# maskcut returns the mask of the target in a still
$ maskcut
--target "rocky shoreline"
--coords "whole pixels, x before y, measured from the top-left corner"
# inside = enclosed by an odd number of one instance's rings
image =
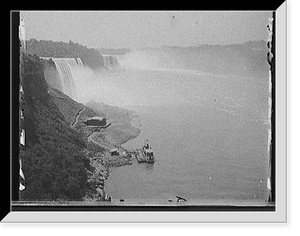
[[[117,135],[121,133],[116,129],[121,127],[119,122],[118,127],[111,130],[105,129],[100,132],[94,132],[88,137],[92,137],[88,141],[88,147],[86,151],[86,155],[89,159],[93,170],[88,172],[88,182],[91,187],[85,198],[86,201],[111,201],[111,197],[106,193],[105,188],[105,181],[108,179],[110,171],[110,167],[119,167],[132,164],[132,156],[126,152],[126,151],[121,145],[132,139],[137,137],[141,131],[139,129],[126,123],[125,126],[125,130],[123,127],[121,138],[118,138]],[[108,151],[113,148],[116,148],[120,154],[115,156]],[[131,132],[125,132],[127,131],[133,131]]]
[[[119,167],[132,164],[132,155],[125,155],[122,153],[118,156],[111,156],[110,151],[100,152],[88,151],[89,153],[87,156],[89,157],[90,163],[93,169],[92,171],[88,171],[88,182],[91,188],[86,197],[85,200],[102,201],[111,201],[111,197],[105,192],[105,182],[108,178],[112,167]]]
[[[53,100],[57,105],[67,121],[70,127],[80,133],[83,139],[87,141],[87,146],[85,150],[85,155],[89,160],[91,170],[88,170],[88,181],[89,189],[84,199],[86,201],[110,201],[111,199],[105,191],[105,182],[109,176],[110,171],[110,167],[119,167],[132,164],[131,157],[123,152],[127,151],[121,145],[136,137],[140,134],[140,131],[136,116],[133,116],[131,111],[116,107],[107,106],[102,104],[98,107],[99,103],[91,103],[93,106],[84,105],[76,102],[69,98],[58,90],[50,86],[49,92]],[[95,116],[97,115],[107,117],[107,127],[89,127],[84,124],[84,121],[89,117]],[[116,156],[112,156],[109,151],[114,148],[118,149],[120,155]]]

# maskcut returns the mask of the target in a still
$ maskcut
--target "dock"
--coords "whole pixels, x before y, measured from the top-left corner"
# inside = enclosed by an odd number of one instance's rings
[[[140,150],[139,151],[134,153],[134,154],[136,158],[139,163],[147,162],[145,158],[143,156]]]

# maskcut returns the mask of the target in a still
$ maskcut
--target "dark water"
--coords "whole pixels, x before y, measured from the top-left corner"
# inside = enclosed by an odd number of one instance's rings
[[[126,149],[134,149],[142,146],[145,139],[149,140],[150,146],[154,149],[155,159],[155,164],[139,164],[133,159],[133,165],[115,168],[111,168],[111,172],[106,185],[106,192],[114,199],[142,200],[174,199],[176,195],[195,201],[216,200],[263,202],[267,199],[268,193],[267,187],[268,167],[268,82],[268,78],[251,78],[235,76],[220,76],[180,71],[131,71],[115,76],[114,80],[125,79],[123,88],[136,97],[140,96],[135,105],[130,107],[138,116],[135,121],[140,125],[141,133],[139,137],[123,145]]]

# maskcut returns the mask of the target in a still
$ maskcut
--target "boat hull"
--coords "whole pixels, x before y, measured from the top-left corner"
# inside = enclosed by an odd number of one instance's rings
[[[147,159],[145,155],[141,152],[137,153],[136,152],[135,156],[139,164],[140,163],[154,163],[154,158],[149,160],[150,159]]]

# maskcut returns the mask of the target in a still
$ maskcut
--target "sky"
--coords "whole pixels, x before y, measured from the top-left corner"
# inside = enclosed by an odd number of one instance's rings
[[[144,47],[179,46],[196,46],[202,44],[219,44],[224,45],[228,44],[241,43],[251,40],[268,40],[267,25],[271,16],[271,12],[256,11],[246,11],[242,12],[234,11],[231,12],[219,11],[214,12],[204,11],[68,11],[27,11],[21,13],[21,18],[25,19],[26,39],[34,38],[38,40],[48,40],[68,42],[71,40],[76,43],[84,45],[90,48],[127,48],[134,49]]]

